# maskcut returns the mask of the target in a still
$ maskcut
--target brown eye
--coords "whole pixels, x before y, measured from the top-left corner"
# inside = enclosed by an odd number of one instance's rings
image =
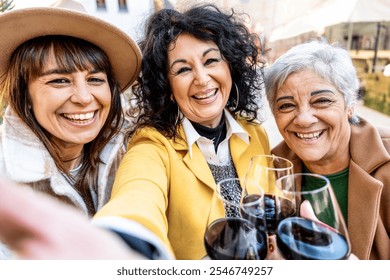
[[[286,112],[293,110],[295,107],[295,105],[291,103],[285,103],[281,105],[278,108],[279,111]]]
[[[189,67],[183,67],[179,69],[176,73],[177,75],[191,70]]]
[[[51,80],[47,83],[50,84],[63,84],[71,82],[67,79],[63,78],[58,78],[56,79]]]
[[[93,78],[89,78],[88,81],[88,82],[101,84],[106,82],[104,79],[92,77]]]
[[[316,100],[312,103],[315,105],[323,107],[326,106],[331,105],[334,101],[330,99],[326,98],[320,98]]]
[[[205,63],[206,66],[217,62],[219,61],[219,59],[213,58],[209,59],[207,59]]]

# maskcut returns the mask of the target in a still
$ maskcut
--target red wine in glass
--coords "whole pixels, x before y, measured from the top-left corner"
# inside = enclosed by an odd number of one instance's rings
[[[204,242],[207,253],[210,259],[219,260],[258,260],[265,259],[267,252],[267,236],[265,232],[257,230],[254,224],[246,219],[238,218],[220,218],[209,225],[205,233]]]
[[[286,259],[295,260],[336,260],[347,259],[350,253],[350,249],[347,241],[345,237],[329,226],[321,222],[314,221],[300,217],[292,217],[285,219],[279,223],[277,234],[277,244],[279,249]]]
[[[265,216],[264,205],[262,201],[260,200],[262,196],[263,195],[255,194],[250,194],[245,196],[242,200],[242,205],[240,210],[241,216],[245,219],[250,221],[254,223],[257,229],[258,230],[266,232],[266,227]]]
[[[295,216],[296,214],[295,208],[291,200],[281,197],[277,197],[273,194],[265,194],[264,197],[265,219],[266,219],[267,229],[268,234],[275,234],[277,230],[279,222],[284,219],[288,217]]]

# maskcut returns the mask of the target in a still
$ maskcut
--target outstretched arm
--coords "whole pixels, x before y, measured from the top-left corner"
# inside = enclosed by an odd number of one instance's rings
[[[91,224],[88,219],[74,209],[61,204],[46,196],[18,186],[4,180],[0,180],[0,240],[5,243],[15,254],[17,258],[26,259],[144,259],[144,256],[131,249],[118,235],[107,230],[96,227]]]

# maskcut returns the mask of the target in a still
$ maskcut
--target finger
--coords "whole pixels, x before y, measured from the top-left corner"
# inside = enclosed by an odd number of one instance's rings
[[[315,221],[319,221],[315,214],[313,209],[309,201],[307,200],[306,200],[302,202],[300,206],[300,215],[301,217],[309,219]]]
[[[279,249],[278,248],[277,244],[276,235],[269,235],[268,238],[268,253],[266,259],[269,260],[283,260],[284,258]]]

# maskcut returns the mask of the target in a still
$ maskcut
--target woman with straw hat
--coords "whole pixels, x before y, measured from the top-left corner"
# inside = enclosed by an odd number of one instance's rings
[[[0,89],[6,105],[0,132],[0,176],[21,185],[25,185],[48,194],[76,207],[90,217],[109,199],[113,180],[118,164],[126,148],[125,135],[122,131],[130,122],[124,118],[121,93],[133,83],[139,74],[141,62],[141,53],[135,41],[115,26],[85,13],[62,8],[44,7],[23,9],[6,12],[0,15],[1,36],[0,45]]]
[[[121,93],[131,85],[138,75],[141,62],[141,55],[137,44],[126,34],[112,25],[84,13],[66,9],[54,8],[29,8],[4,13],[0,17],[0,22],[2,33],[0,43],[0,81],[2,96],[7,104],[3,118],[0,143],[0,175],[12,181],[25,184],[53,195],[77,207],[87,214],[93,215],[104,203],[108,199],[115,169],[125,147],[124,136],[120,131],[126,125],[121,103]]]

